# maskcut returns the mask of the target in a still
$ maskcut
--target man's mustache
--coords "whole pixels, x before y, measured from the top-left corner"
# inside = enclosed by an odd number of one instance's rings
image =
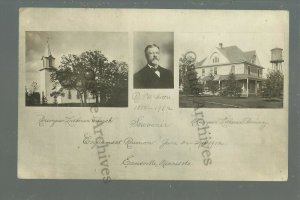
[[[156,61],[159,61],[159,59],[155,57],[150,61],[158,60]]]

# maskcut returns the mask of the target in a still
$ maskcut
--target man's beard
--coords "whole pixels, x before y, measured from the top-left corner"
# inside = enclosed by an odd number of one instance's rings
[[[158,65],[159,63],[159,59],[158,59],[155,58],[151,60],[151,63],[155,65]]]

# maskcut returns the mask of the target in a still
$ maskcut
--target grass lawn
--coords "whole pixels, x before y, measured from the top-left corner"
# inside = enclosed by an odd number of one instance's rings
[[[239,97],[241,98],[235,97],[229,97],[211,96],[207,96],[203,97],[199,96],[195,97],[190,96],[180,95],[180,99],[179,103],[181,108],[193,108],[193,102],[197,104],[197,107],[210,108],[283,108],[283,100],[281,99],[272,99],[272,100],[260,97]]]
[[[44,107],[128,107],[128,106],[127,102],[120,104],[111,104],[89,103],[84,104],[78,103],[68,103],[52,104],[41,104],[27,105],[27,106]]]

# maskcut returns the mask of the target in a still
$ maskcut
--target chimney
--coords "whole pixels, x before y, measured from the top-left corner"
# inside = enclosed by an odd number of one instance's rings
[[[219,43],[219,47],[222,48],[223,48],[223,43]]]

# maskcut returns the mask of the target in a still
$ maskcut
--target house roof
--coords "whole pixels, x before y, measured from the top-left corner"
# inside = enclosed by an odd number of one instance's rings
[[[257,77],[256,75],[246,74],[236,74],[235,77],[236,75],[236,80],[240,80],[247,79],[247,78],[253,80],[264,80],[264,78],[262,77]]]
[[[199,62],[196,63],[196,66],[200,66],[204,63],[207,58],[205,58]]]
[[[254,50],[252,51],[244,52],[244,56],[246,60],[246,61],[251,63],[252,60],[255,55],[256,57],[256,51]]]
[[[252,60],[255,55],[256,55],[256,51],[255,50],[244,52],[239,48],[236,46],[230,46],[226,47],[222,47],[222,48],[217,47],[218,50],[228,59],[230,63],[238,63],[247,62],[252,63]],[[198,67],[202,66],[205,61],[208,58],[205,58],[196,64]]]
[[[244,52],[236,46],[231,46],[227,47],[217,48],[231,63],[243,62],[245,61]]]
[[[230,47],[217,48],[231,63],[246,62],[250,62],[250,64],[253,57],[256,53],[256,51],[255,50],[244,52],[239,48],[236,46],[228,46]]]

